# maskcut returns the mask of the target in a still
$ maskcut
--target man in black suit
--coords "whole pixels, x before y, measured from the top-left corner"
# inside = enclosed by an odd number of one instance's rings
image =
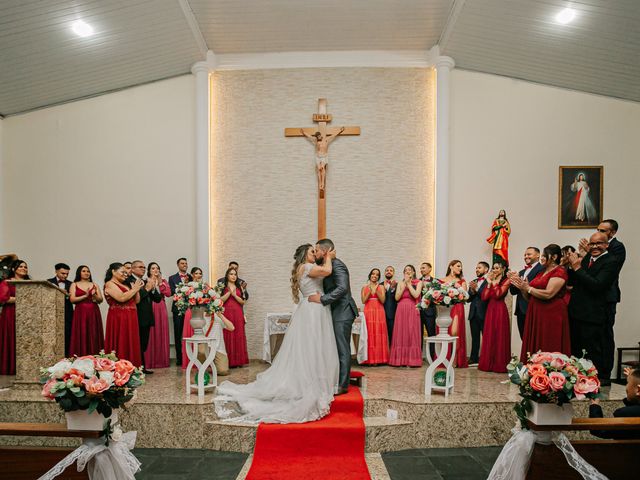
[[[184,315],[179,312],[174,302],[172,305],[172,310],[174,330],[174,339],[176,358],[176,365],[181,365],[182,361],[182,336],[184,320]],[[178,272],[175,274],[169,277],[169,283],[172,296],[175,294],[176,286],[181,283],[191,281],[192,279],[191,275],[187,273],[188,265],[187,259],[181,256],[177,261]]]
[[[57,263],[55,266],[55,276],[47,280],[62,289],[66,291],[65,302],[64,342],[65,348],[65,356],[68,357],[69,353],[73,316],[73,305],[70,300],[69,290],[72,282],[67,279],[71,268],[65,263]]]
[[[420,309],[421,327],[421,339],[422,337],[421,345],[424,349],[424,343],[423,339],[424,331],[426,329],[428,337],[432,337],[436,335],[436,326],[437,308],[435,304],[431,303],[426,309]],[[430,275],[433,267],[429,262],[423,262],[420,267],[420,271],[421,275],[420,280],[423,284],[432,282],[434,278]],[[435,360],[435,345],[431,343],[430,348],[431,358]]]
[[[608,242],[606,234],[599,232],[595,232],[587,243],[588,253],[582,260],[577,253],[569,253],[568,258],[571,268],[569,275],[569,284],[573,286],[571,297],[568,307],[570,323],[572,350],[573,355],[582,356],[582,352],[586,349],[586,357],[592,360],[598,371],[602,386],[610,385],[610,371],[607,371],[608,362],[605,357],[607,339],[606,334],[608,327],[607,295],[618,274],[618,259],[607,252]]]
[[[143,370],[144,374],[152,374],[153,371],[146,369],[145,355],[149,341],[150,330],[155,324],[152,302],[158,303],[162,301],[162,296],[157,288],[155,279],[143,279],[146,272],[145,264],[140,260],[136,260],[132,262],[131,276],[134,282],[141,279],[144,283],[144,287],[139,290],[140,299],[136,306],[137,308],[138,322]]]
[[[385,289],[385,297],[384,308],[387,325],[389,345],[391,345],[394,323],[395,314],[397,306],[397,302],[395,298],[395,294],[397,286],[397,281],[393,279],[396,270],[391,266],[387,266],[385,269],[385,277],[382,284]]]
[[[242,293],[242,297],[245,301],[248,300],[249,296],[247,288],[247,282],[239,277],[238,276],[236,284],[240,287]],[[239,264],[235,261],[231,261],[228,265],[228,269],[232,268],[236,270],[236,275],[239,275]],[[224,283],[225,281],[225,277],[222,277],[217,280],[217,284]]]
[[[607,363],[605,367],[609,373],[613,369],[615,352],[615,344],[614,329],[617,305],[621,300],[621,293],[619,285],[619,275],[626,258],[626,249],[623,243],[618,240],[615,236],[618,230],[618,222],[612,219],[608,219],[599,224],[596,231],[606,234],[608,239],[609,244],[607,250],[609,255],[615,257],[618,263],[618,273],[614,283],[609,290],[607,297],[607,308],[608,318],[607,329],[605,333],[606,337],[605,351],[604,353]]]
[[[625,406],[615,410],[613,415],[617,418],[624,417],[640,417],[640,369],[631,370],[630,368],[624,370],[627,375],[626,398],[622,400]],[[613,439],[640,439],[640,433],[637,429],[627,431],[590,431],[594,435],[602,438]],[[603,414],[602,409],[599,404],[599,399],[591,400],[589,412],[589,418],[603,418]]]
[[[470,308],[469,309],[469,321],[472,339],[472,344],[469,362],[469,366],[477,366],[479,361],[481,336],[483,329],[487,306],[487,302],[482,300],[481,295],[486,287],[487,283],[485,276],[491,267],[487,262],[482,261],[477,264],[475,271],[477,278],[471,281],[469,285]]]
[[[525,279],[529,282],[535,278],[543,269],[539,262],[540,252],[539,248],[535,247],[528,247],[525,251],[524,256],[525,268],[518,273],[521,278]],[[516,302],[515,315],[517,318],[517,322],[519,333],[522,340],[523,337],[526,314],[528,306],[528,302],[519,289],[514,286],[510,286],[510,291],[512,295],[516,296]]]
[[[332,274],[323,280],[324,295],[317,294],[310,296],[307,300],[331,306],[332,317],[337,346],[339,362],[339,374],[338,395],[347,393],[350,379],[351,353],[351,337],[352,325],[358,314],[357,306],[351,294],[349,272],[345,264],[337,258],[332,258]],[[323,262],[326,255],[335,250],[333,242],[328,239],[320,239],[315,246],[316,262]]]

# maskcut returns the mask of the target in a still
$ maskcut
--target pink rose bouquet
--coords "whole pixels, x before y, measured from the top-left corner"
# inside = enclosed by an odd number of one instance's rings
[[[451,284],[443,282],[437,279],[433,279],[432,281],[424,284],[422,292],[421,301],[416,305],[420,309],[427,309],[431,304],[450,307],[451,306],[468,301],[469,295],[467,291],[461,288]]]
[[[223,303],[221,299],[222,285],[218,285],[211,287],[208,283],[192,281],[191,282],[183,283],[177,285],[173,297],[174,304],[180,313],[184,314],[188,310],[193,307],[204,307],[208,314],[220,313],[224,313]]]
[[[570,357],[561,353],[538,352],[530,356],[526,364],[519,361],[517,357],[513,357],[507,368],[510,382],[519,386],[519,393],[523,400],[516,405],[515,410],[522,423],[526,428],[526,416],[532,407],[530,402],[545,403],[551,403],[559,405],[570,402],[572,399],[583,400],[587,398],[599,398],[600,383],[597,376],[597,371],[590,360],[583,358]]]
[[[41,369],[41,382],[43,386],[42,395],[46,398],[56,401],[65,412],[80,410],[97,411],[107,417],[111,417],[112,409],[122,407],[133,398],[136,389],[144,384],[144,374],[130,362],[124,359],[118,359],[114,353],[107,354],[103,351],[96,355],[67,358],[61,360],[51,367]]]

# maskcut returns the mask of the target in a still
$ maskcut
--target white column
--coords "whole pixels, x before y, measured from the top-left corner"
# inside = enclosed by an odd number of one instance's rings
[[[449,256],[448,248],[449,230],[449,170],[450,158],[449,151],[450,103],[450,73],[455,64],[454,60],[447,56],[437,56],[433,62],[436,72],[436,165],[435,169],[436,211],[435,226],[436,230],[435,241],[435,253],[436,275],[441,277],[445,275]]]
[[[210,130],[209,119],[210,104],[209,91],[209,76],[215,67],[215,56],[210,50],[207,54],[207,60],[195,63],[191,70],[194,76],[196,85],[195,112],[196,117],[195,126],[195,160],[196,226],[196,259],[190,259],[190,264],[203,268],[203,279],[209,279],[209,232],[210,210],[209,187],[209,134]]]

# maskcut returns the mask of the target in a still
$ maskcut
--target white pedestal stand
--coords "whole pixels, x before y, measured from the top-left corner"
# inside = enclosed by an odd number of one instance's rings
[[[438,335],[433,337],[428,337],[425,341],[425,345],[424,350],[426,354],[429,365],[426,371],[425,378],[425,395],[430,396],[433,391],[444,391],[446,398],[453,389],[454,383],[454,370],[453,366],[455,358],[457,337],[446,335]],[[446,368],[446,382],[444,386],[438,386],[434,384],[434,375],[437,369],[442,365]],[[436,357],[435,362],[431,357],[430,349],[429,348],[430,344],[436,344]],[[451,359],[447,361],[447,354],[450,344],[452,349]]]
[[[190,337],[184,339],[189,363],[186,369],[186,392],[189,397],[192,388],[197,388],[198,392],[198,403],[204,403],[204,397],[205,389],[214,389],[217,385],[217,373],[215,365],[213,362],[216,354],[215,344],[216,340],[214,338],[202,337]],[[207,345],[207,357],[202,364],[198,359],[198,349],[201,344]],[[208,368],[211,372],[211,380],[209,385],[204,386],[204,375]],[[191,371],[194,366],[197,368],[197,383],[191,383]]]

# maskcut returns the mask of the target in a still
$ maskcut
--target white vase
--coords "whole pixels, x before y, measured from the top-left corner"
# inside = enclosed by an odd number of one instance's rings
[[[437,308],[437,313],[436,324],[438,328],[437,337],[449,337],[448,329],[452,323],[452,319],[450,313],[450,309],[447,307],[438,305]]]
[[[550,404],[531,402],[532,406],[532,410],[528,415],[528,419],[536,425],[571,425],[574,414],[573,404],[566,403],[561,406],[554,404]]]
[[[68,430],[97,430],[102,431],[105,427],[105,421],[109,419],[112,421],[112,424],[116,423],[118,419],[117,413],[112,413],[111,417],[105,418],[102,414],[95,411],[88,415],[87,410],[75,410],[77,411],[65,412],[66,421]]]
[[[204,331],[204,326],[206,325],[206,321],[204,317],[205,307],[192,307],[190,308],[192,315],[190,320],[190,324],[193,329],[194,333],[193,337],[198,338],[205,338]]]

